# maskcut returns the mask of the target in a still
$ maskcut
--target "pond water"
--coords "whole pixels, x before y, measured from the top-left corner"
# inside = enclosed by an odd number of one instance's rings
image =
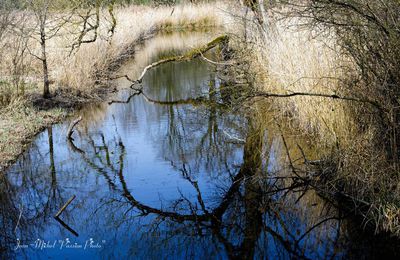
[[[56,125],[39,134],[30,148],[1,178],[1,202],[0,211],[1,253],[7,257],[36,259],[87,258],[124,259],[266,259],[310,258],[314,259],[371,257],[384,254],[391,256],[396,253],[396,244],[363,232],[353,220],[344,218],[344,214],[321,198],[313,190],[284,188],[275,184],[280,172],[286,169],[282,136],[272,129],[260,137],[254,134],[252,119],[248,114],[238,110],[233,111],[224,106],[225,101],[219,91],[224,84],[214,66],[200,58],[189,62],[167,63],[149,71],[142,84],[145,95],[132,96],[127,103],[99,104],[80,110],[83,119],[76,128],[73,142],[67,142],[66,134],[70,121]],[[184,34],[176,33],[156,37],[143,45],[133,61],[125,64],[119,73],[135,78],[146,65],[161,58],[184,50],[212,39],[212,35],[202,33]],[[114,99],[127,100],[132,94],[127,81],[121,79],[116,82],[121,89]],[[72,196],[76,197],[57,220],[53,217]]]

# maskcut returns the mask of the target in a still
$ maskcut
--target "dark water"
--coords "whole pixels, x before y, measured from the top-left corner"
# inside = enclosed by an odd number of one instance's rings
[[[100,258],[111,259],[212,259],[236,258],[240,259],[339,258],[364,258],[395,254],[397,245],[363,232],[352,221],[342,218],[344,214],[317,196],[315,192],[304,188],[286,188],[283,183],[277,184],[278,172],[286,169],[281,135],[268,130],[262,136],[255,134],[252,117],[240,110],[233,112],[225,106],[219,91],[223,84],[213,66],[199,59],[189,62],[165,64],[149,72],[143,82],[145,95],[133,96],[128,103],[103,104],[82,110],[83,120],[78,126],[72,143],[65,140],[69,122],[53,126],[39,135],[31,147],[5,175],[1,176],[1,203],[0,214],[1,252],[5,258],[54,259]],[[148,43],[151,49],[144,48],[136,63],[129,64],[121,70],[134,78],[144,65],[169,53],[176,52],[196,41],[181,34],[156,38]],[[60,216],[61,222],[52,217],[73,195],[77,196]],[[122,90],[115,99],[125,100],[132,94],[132,90]],[[167,101],[179,101],[172,104]]]

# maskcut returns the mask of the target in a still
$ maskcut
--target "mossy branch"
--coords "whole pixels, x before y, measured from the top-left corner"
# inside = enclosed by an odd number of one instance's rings
[[[210,42],[203,46],[199,48],[193,49],[189,51],[182,55],[170,57],[165,59],[160,60],[151,64],[144,68],[144,69],[140,76],[136,81],[137,83],[141,83],[147,71],[162,64],[174,61],[187,61],[195,58],[199,56],[217,46],[227,41],[228,40],[228,36],[227,35],[223,35],[216,38]]]

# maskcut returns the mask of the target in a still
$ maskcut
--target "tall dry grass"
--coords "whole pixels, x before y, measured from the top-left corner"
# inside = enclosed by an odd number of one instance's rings
[[[96,42],[84,44],[70,55],[71,47],[80,28],[70,24],[62,28],[56,36],[47,41],[47,53],[50,81],[51,81],[50,92],[57,95],[48,101],[38,97],[42,94],[43,79],[42,62],[31,54],[40,55],[40,46],[37,40],[30,38],[23,32],[17,34],[13,29],[8,31],[0,37],[0,162],[0,172],[19,155],[34,136],[45,127],[61,120],[68,114],[65,109],[54,109],[43,111],[38,110],[33,104],[37,104],[41,107],[50,108],[54,107],[75,108],[94,100],[99,100],[104,97],[100,91],[111,89],[107,84],[98,85],[98,76],[110,76],[114,70],[133,55],[138,50],[137,45],[154,36],[159,32],[169,32],[177,30],[204,30],[208,28],[224,26],[224,21],[218,10],[218,6],[224,3],[214,3],[191,5],[179,5],[174,8],[166,7],[153,8],[146,6],[132,6],[115,8],[117,23],[113,37],[108,37],[109,21],[101,19],[99,36]],[[13,13],[15,22],[25,23],[23,29],[33,29],[36,21],[30,12]],[[27,40],[28,48],[16,48],[23,40]],[[14,83],[14,79],[18,79],[19,87]],[[102,10],[106,18],[108,10]]]
[[[351,60],[343,56],[333,36],[328,38],[323,35],[318,35],[318,32],[299,26],[302,22],[296,19],[282,19],[277,18],[277,22],[270,24],[271,28],[265,28],[266,32],[253,34],[252,39],[254,47],[252,54],[253,69],[257,75],[257,85],[262,92],[287,94],[294,93],[311,93],[357,97],[357,95],[346,90],[345,82],[355,70]],[[285,114],[292,114],[301,128],[309,134],[317,134],[325,139],[330,144],[344,139],[349,133],[354,134],[358,130],[349,112],[349,106],[359,105],[346,101],[320,97],[299,96],[275,99],[274,104]],[[259,30],[253,28],[253,32]]]
[[[93,91],[96,87],[96,79],[99,73],[107,73],[111,68],[111,63],[125,60],[118,58],[122,55],[131,55],[135,50],[135,44],[142,43],[141,39],[151,37],[157,32],[169,32],[179,30],[204,30],[223,26],[224,20],[219,8],[223,3],[216,2],[193,5],[189,4],[179,5],[173,7],[161,6],[156,8],[148,6],[133,5],[126,7],[119,7],[114,10],[117,23],[113,36],[109,37],[108,27],[110,22],[106,19],[101,20],[98,39],[94,43],[83,44],[75,51],[71,52],[71,46],[76,39],[79,28],[69,24],[62,28],[57,36],[47,40],[47,52],[52,92],[59,88],[66,89],[71,93],[96,97]],[[7,81],[14,76],[13,65],[16,56],[20,54],[13,46],[22,39],[11,31],[2,41],[0,68],[2,79]],[[26,65],[21,73],[33,92],[40,91],[42,73],[40,61],[25,51],[24,56],[24,61]],[[37,41],[30,38],[28,44],[30,52],[36,54],[40,54],[40,46]],[[28,22],[29,26],[34,22],[29,14],[21,14]],[[104,10],[105,15],[108,10]]]
[[[322,182],[319,175],[317,184],[329,194],[344,194],[346,198],[352,202],[350,206],[369,207],[368,211],[362,212],[365,222],[376,226],[377,230],[388,231],[400,235],[400,190],[398,169],[388,159],[385,146],[382,142],[381,125],[379,111],[365,103],[321,97],[297,96],[293,97],[270,98],[266,103],[275,111],[275,118],[287,124],[286,129],[291,127],[298,137],[285,134],[289,145],[288,155],[294,160],[302,157],[296,144],[304,145],[305,155],[311,159],[322,159],[321,172],[328,181]],[[341,48],[335,33],[304,25],[304,21],[298,18],[282,15],[286,10],[281,9],[276,14],[273,9],[267,12],[268,23],[261,27],[255,20],[254,13],[237,6],[232,12],[241,25],[239,41],[239,57],[246,63],[255,86],[258,90],[270,93],[290,94],[295,92],[306,93],[316,93],[368,99],[378,98],[374,92],[367,91],[370,87],[362,84],[360,72],[352,58]],[[282,150],[282,161],[288,162],[287,154]],[[266,127],[274,122],[265,118]],[[264,107],[259,106],[259,115],[262,116]],[[315,172],[315,168],[311,167],[309,172]]]
[[[208,4],[195,6],[187,5],[176,7],[172,14],[172,8],[164,7],[160,7],[155,9],[145,6],[132,6],[125,8],[120,8],[116,10],[117,27],[113,36],[109,42],[107,39],[100,39],[94,43],[86,45],[82,45],[80,49],[69,58],[66,56],[69,50],[61,51],[60,49],[68,43],[68,38],[54,43],[56,47],[50,54],[52,57],[53,70],[52,75],[59,85],[66,86],[78,89],[94,87],[94,83],[93,72],[100,71],[108,68],[108,63],[115,59],[134,44],[136,40],[144,35],[149,30],[181,30],[221,26],[223,22],[218,14],[210,11],[214,9],[214,5]]]

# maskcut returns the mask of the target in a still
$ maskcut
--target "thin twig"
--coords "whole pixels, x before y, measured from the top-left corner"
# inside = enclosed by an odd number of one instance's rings
[[[60,215],[68,206],[76,197],[74,194],[64,205],[56,214],[56,215],[53,217],[58,218]]]
[[[340,96],[336,94],[313,93],[307,92],[298,92],[282,93],[284,94],[279,93],[257,92],[247,97],[249,98],[262,97],[266,98],[275,97],[280,97],[284,98],[291,97],[300,96],[304,96],[319,97],[336,99],[341,100],[352,101],[371,104],[372,105],[380,110],[385,111],[387,111],[377,102],[372,100],[366,99],[356,98],[354,97]]]

